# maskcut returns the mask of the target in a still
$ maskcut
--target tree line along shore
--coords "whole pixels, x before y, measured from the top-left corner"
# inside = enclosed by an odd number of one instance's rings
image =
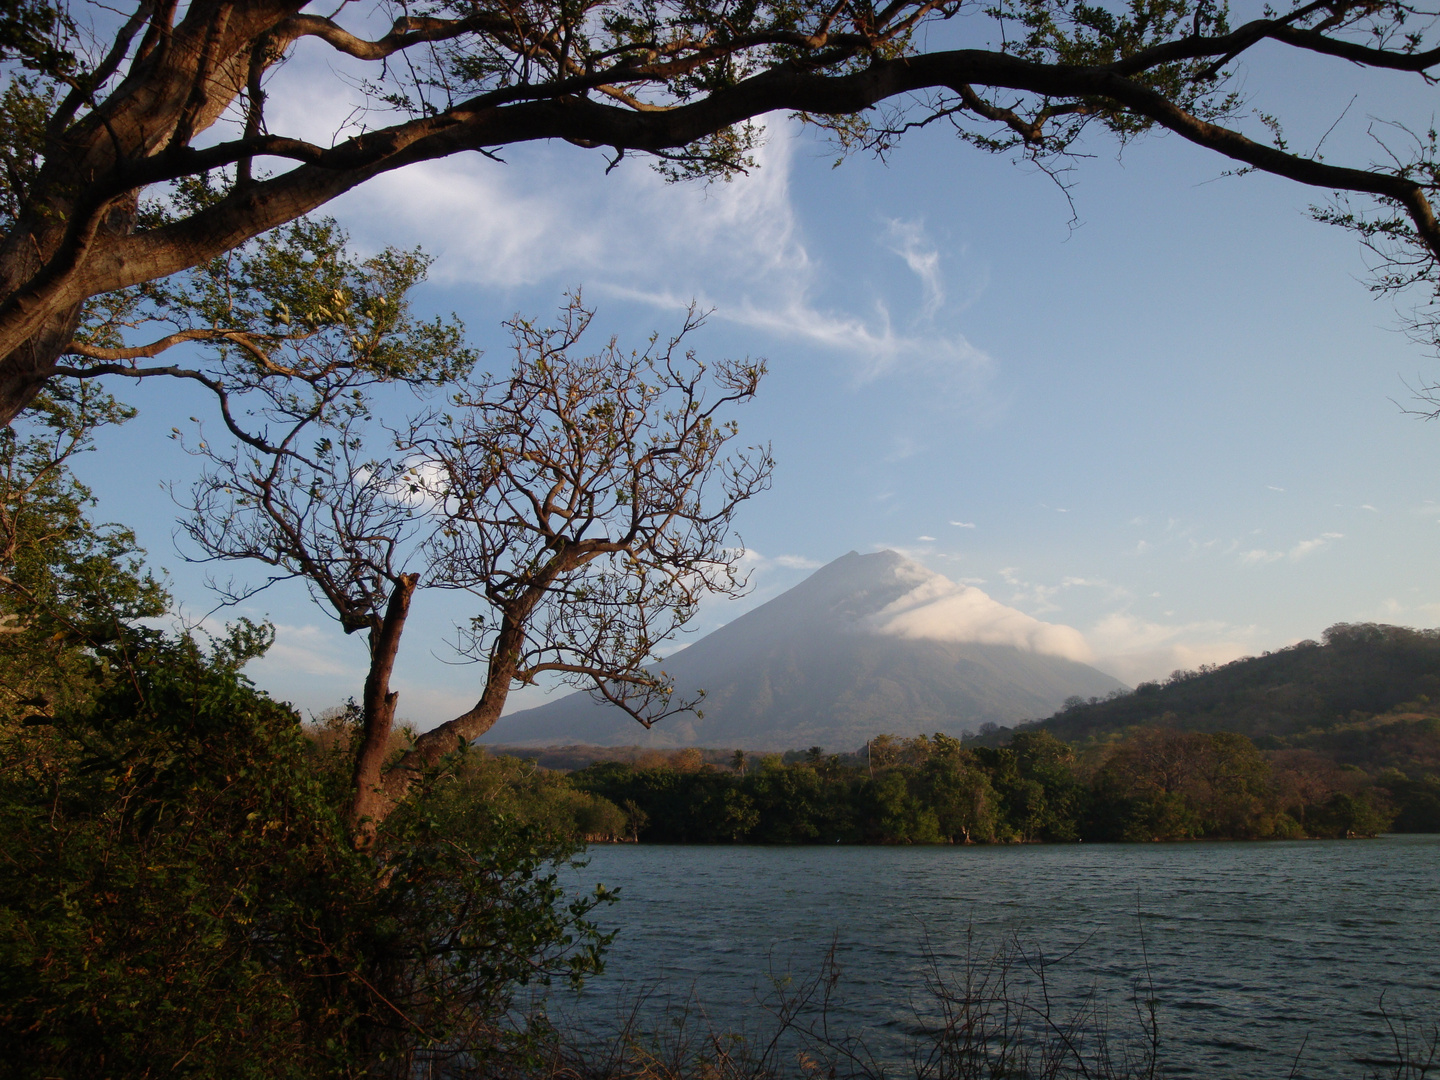
[[[510,778],[517,809],[587,796],[602,801],[566,826],[589,838],[689,843],[981,843],[1338,837],[1440,830],[1440,631],[1342,622],[1320,637],[1221,665],[1205,665],[1100,698],[1071,698],[1051,717],[1006,728],[990,723],[959,739],[943,734],[910,738],[880,735],[855,752],[829,753],[819,746],[775,755],[725,750],[576,747],[496,748],[491,752],[530,760],[529,770],[495,759],[473,765],[478,774]]]
[[[1016,732],[1001,746],[974,745],[941,733],[907,739],[881,735],[856,754],[826,754],[818,747],[782,755],[719,754],[695,749],[641,752],[631,760],[600,761],[568,773],[505,755],[472,754],[462,770],[477,799],[508,805],[511,813],[591,842],[941,844],[1371,837],[1387,831],[1440,832],[1440,777],[1411,778],[1395,767],[1373,775],[1310,750],[1262,750],[1248,736],[1150,727],[1081,751],[1045,730]],[[1440,720],[1416,722],[1423,735],[1440,739]]]
[[[1440,631],[1342,622],[1320,637],[1222,665],[1205,665],[1098,699],[1071,698],[1051,717],[1007,728],[989,724],[960,739],[943,734],[910,738],[880,735],[856,752],[834,754],[819,747],[768,755],[726,750],[571,747],[503,750],[531,760],[530,767],[476,759],[476,775],[508,776],[518,812],[539,813],[541,805],[588,796],[601,802],[566,826],[591,839],[692,843],[979,843],[1362,837],[1386,831],[1440,832]]]

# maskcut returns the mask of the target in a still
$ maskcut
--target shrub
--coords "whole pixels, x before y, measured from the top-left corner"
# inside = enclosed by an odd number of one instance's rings
[[[516,988],[560,976],[578,980],[600,969],[604,940],[585,917],[603,895],[567,903],[549,865],[572,854],[569,845],[496,817],[460,810],[442,773],[392,821],[374,852],[360,855],[347,841],[341,816],[347,777],[305,738],[294,711],[250,687],[239,670],[269,642],[264,632],[246,624],[208,653],[193,640],[131,633],[108,658],[125,675],[82,709],[0,733],[0,1039],[9,1047],[2,1070],[15,1077],[408,1075],[419,1058],[473,1064],[488,1053],[525,1051],[539,1023],[512,1011]]]

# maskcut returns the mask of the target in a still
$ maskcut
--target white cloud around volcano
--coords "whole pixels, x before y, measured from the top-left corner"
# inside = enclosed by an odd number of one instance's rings
[[[1161,680],[1177,669],[1192,669],[1204,664],[1223,664],[1258,651],[1256,643],[1259,632],[1256,627],[1238,627],[1219,621],[1197,621],[1180,624],[1167,624],[1150,621],[1129,613],[1117,612],[1105,616],[1089,632],[1097,654],[1096,666],[1131,685],[1150,680]]]
[[[1060,624],[1047,623],[1001,603],[974,586],[955,583],[936,574],[868,618],[869,628],[879,633],[905,638],[1007,646],[1085,663],[1091,662],[1094,654],[1082,634],[1074,628]]]

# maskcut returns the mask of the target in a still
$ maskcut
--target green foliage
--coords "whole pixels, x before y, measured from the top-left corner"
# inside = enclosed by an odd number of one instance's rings
[[[310,873],[335,877],[340,850],[326,834],[324,798],[307,769],[293,714],[245,688],[236,672],[250,650],[238,639],[207,657],[191,642],[126,642],[135,681],[120,680],[86,708],[56,716],[53,726],[8,731],[4,748],[0,851],[5,870],[0,898],[0,994],[14,1075],[136,1075],[152,1064],[187,1062],[182,1072],[199,1073],[233,1062],[242,1075],[259,1075],[262,1059],[278,1066],[275,1075],[299,1074],[326,1053],[322,1045],[300,1055],[284,1033],[322,1002],[303,1000],[275,974],[320,943],[295,941],[299,926],[325,906],[323,895],[292,893]],[[241,1047],[253,1038],[258,1056],[253,1066],[241,1067]],[[317,977],[321,999],[345,986]]]
[[[586,918],[606,894],[571,899],[552,869],[572,857],[578,825],[613,833],[623,815],[590,796],[568,790],[569,819],[511,812],[525,798],[487,799],[464,756],[428,774],[367,855],[356,852],[343,822],[350,793],[349,758],[309,739],[292,710],[253,689],[240,670],[271,643],[270,629],[243,622],[210,648],[137,623],[164,611],[164,593],[144,571],[130,533],[88,521],[89,494],[66,470],[98,424],[125,418],[110,399],[85,389],[46,399],[42,420],[0,438],[4,559],[0,581],[0,706],[0,1042],[7,1048],[0,1074],[21,1077],[410,1075],[421,1060],[443,1072],[446,1062],[524,1052],[545,1034],[543,1017],[514,1009],[519,989],[598,973],[605,939]]]
[[[1002,809],[990,774],[973,755],[963,750],[957,740],[936,734],[937,751],[925,761],[918,778],[922,801],[934,810],[938,833],[957,842],[993,842],[999,838]]]
[[[1412,780],[1397,772],[1392,771],[1379,777],[1379,784],[1390,796],[1397,808],[1397,812],[1393,827],[1397,832],[1440,833],[1440,776],[1429,774],[1419,780]]]
[[[74,36],[75,25],[65,5],[58,6],[35,0],[7,0],[0,10],[0,58],[9,61],[18,60],[24,68],[45,74],[53,78],[73,80],[79,61],[66,39]]]
[[[1402,774],[1376,782],[1360,770],[1338,768],[1324,758],[1264,753],[1243,735],[1142,728],[1085,760],[1046,730],[1019,733],[1005,747],[975,746],[942,734],[905,740],[883,735],[870,741],[868,755],[822,756],[816,750],[764,759],[760,768],[724,769],[692,759],[653,763],[603,762],[570,774],[568,783],[630,809],[638,839],[674,843],[868,843],[897,844],[1125,841],[1370,836],[1389,828],[1398,807],[1417,823],[1429,822],[1440,805],[1436,780],[1408,786]]]
[[[1371,791],[1353,794],[1342,792],[1336,794],[1322,806],[1314,809],[1307,816],[1306,825],[1312,835],[1328,838],[1373,837],[1389,829],[1394,816]]]
[[[562,773],[541,768],[525,760],[507,756],[491,757],[481,747],[460,755],[446,770],[445,800],[463,819],[479,806],[497,820],[516,822],[552,843],[620,840],[626,835],[629,825],[625,812],[609,800],[574,787]]]
[[[144,570],[131,530],[115,525],[96,525],[86,516],[94,495],[69,472],[70,459],[91,449],[97,429],[127,420],[133,413],[90,383],[56,382],[41,396],[22,422],[0,431],[0,725],[58,706],[78,704],[114,678],[110,663],[95,647],[114,642],[133,621],[162,615],[169,601],[159,583]]]
[[[567,859],[574,846],[552,833],[487,812],[452,774],[441,774],[389,821],[375,853],[361,856],[350,846],[340,817],[348,776],[306,738],[293,711],[249,687],[239,669],[268,643],[268,632],[244,623],[207,653],[191,639],[136,633],[114,649],[127,674],[83,708],[58,714],[50,724],[7,729],[0,766],[0,1019],[13,1076],[136,1076],[164,1070],[180,1075],[295,1076],[406,1073],[415,1062],[513,1051],[537,1034],[522,1018],[506,1020],[517,988],[558,977],[578,981],[600,969],[603,938],[585,918],[604,895],[568,900],[548,865]]]
[[[391,383],[422,389],[441,386],[469,372],[478,355],[464,344],[464,328],[457,318],[420,320],[413,312],[408,294],[425,279],[432,259],[418,250],[387,249],[367,259],[357,258],[349,249],[349,237],[332,218],[299,219],[173,278],[99,296],[88,302],[77,341],[115,350],[138,328],[153,328],[207,344],[214,360],[200,380],[225,398],[240,399],[256,416],[284,423],[345,392]],[[154,204],[144,212],[160,226],[178,211],[195,211],[219,197],[204,180],[181,192],[171,204]]]
[[[1288,834],[1271,799],[1271,767],[1248,738],[1230,733],[1204,734],[1156,728],[1139,730],[1111,751],[1095,781],[1098,833],[1106,838],[1130,840],[1174,839],[1213,836],[1256,838]]]
[[[0,222],[8,226],[18,216],[27,195],[37,178],[44,159],[46,122],[55,104],[55,90],[29,75],[19,75],[12,79],[0,94],[0,178]]]
[[[1104,66],[1132,60],[1188,31],[1195,36],[1225,35],[1229,30],[1227,5],[1193,0],[1128,0],[1121,4],[1092,4],[1077,0],[1002,0],[987,7],[986,12],[1007,28],[1005,51],[1037,63],[1083,66]],[[1211,55],[1152,65],[1133,73],[1137,81],[1205,120],[1218,120],[1235,115],[1240,105],[1240,95],[1219,90],[1225,65],[1216,63]],[[1049,107],[1054,122],[1046,140],[1052,149],[1066,149],[1091,119],[1098,119],[1125,141],[1154,127],[1153,120],[1098,97]]]

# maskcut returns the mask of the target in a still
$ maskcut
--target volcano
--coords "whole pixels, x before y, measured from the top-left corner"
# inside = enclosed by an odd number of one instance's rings
[[[580,692],[505,716],[481,740],[487,744],[523,747],[567,745],[740,748],[751,750],[788,750],[817,745],[833,751],[852,751],[881,732],[904,736],[940,731],[957,736],[988,723],[1008,725],[1053,714],[1069,696],[1102,697],[1125,686],[1087,663],[1090,653],[1081,634],[1068,627],[1043,622],[1002,604],[973,586],[958,584],[891,550],[865,555],[852,552],[824,566],[801,583],[670,656],[658,666],[674,680],[678,695],[705,691],[700,713],[675,715],[647,730],[627,715]]]

